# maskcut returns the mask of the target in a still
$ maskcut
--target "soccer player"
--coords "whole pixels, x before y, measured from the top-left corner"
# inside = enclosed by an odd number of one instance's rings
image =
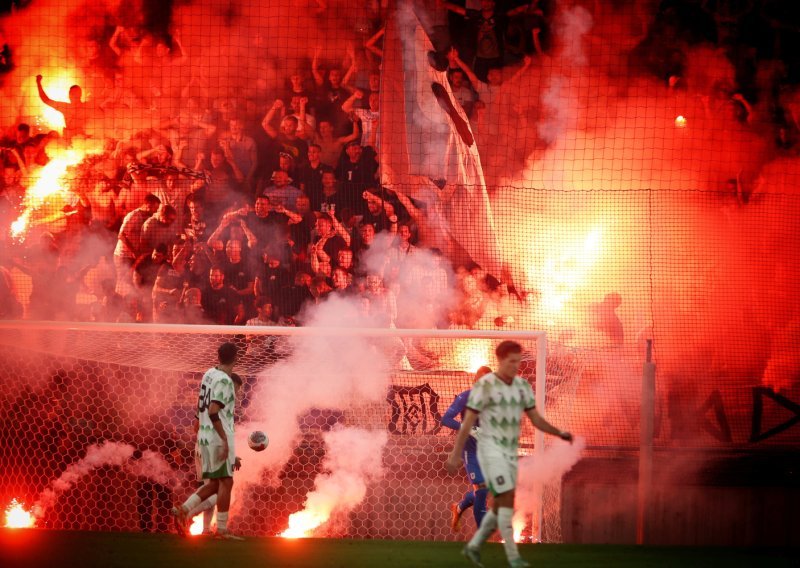
[[[477,440],[475,435],[479,427],[478,420],[476,425],[465,443],[463,457],[465,469],[472,487],[465,494],[461,502],[451,504],[451,528],[457,531],[462,513],[470,507],[474,506],[473,513],[477,527],[479,527],[486,512],[486,507],[488,492],[477,458]],[[458,432],[461,426],[461,421],[457,420],[456,416],[463,420],[467,403],[471,390],[468,389],[458,395],[442,417],[441,424]],[[482,366],[477,372],[474,378],[475,381],[492,372],[490,367]]]
[[[531,566],[520,555],[513,537],[512,521],[517,473],[517,454],[522,412],[527,415],[534,427],[570,442],[574,439],[569,432],[562,431],[547,422],[536,410],[533,390],[528,382],[517,375],[521,360],[522,347],[514,341],[502,341],[496,349],[499,370],[485,376],[476,382],[469,396],[464,417],[452,451],[447,460],[447,469],[451,474],[456,473],[461,466],[463,449],[480,414],[481,418],[481,432],[477,450],[478,460],[488,486],[494,497],[492,509],[486,513],[476,533],[463,549],[462,554],[477,566],[482,566],[480,558],[480,548],[496,529],[500,531],[509,563],[512,568]]]
[[[215,494],[217,495],[217,537],[237,540],[241,538],[229,533],[227,529],[228,513],[233,482],[232,476],[235,464],[234,429],[235,392],[231,375],[237,359],[238,349],[234,343],[225,342],[218,349],[218,365],[206,372],[201,382],[197,411],[199,420],[198,441],[201,458],[203,479],[210,479],[209,483],[201,487],[180,506],[172,509],[179,532],[187,526],[188,514],[205,500]]]
[[[190,525],[192,520],[198,514],[203,513],[203,528],[202,535],[206,536],[211,534],[211,522],[218,497],[215,493],[205,500],[187,514],[187,521]],[[202,462],[199,444],[195,447],[195,460],[197,479],[201,486],[210,483],[210,479],[203,479]],[[236,400],[238,403],[241,389],[243,385],[243,380],[237,373],[233,372],[230,376],[234,384],[234,391]],[[241,459],[236,456],[233,467],[234,471],[238,471],[241,466]],[[181,527],[178,532],[186,532],[187,527]],[[199,421],[197,425],[199,428]]]

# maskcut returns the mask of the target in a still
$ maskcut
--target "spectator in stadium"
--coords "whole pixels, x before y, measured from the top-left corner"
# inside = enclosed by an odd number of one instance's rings
[[[244,133],[244,121],[238,117],[231,120],[229,124],[229,131],[221,136],[219,142],[221,147],[225,153],[226,158],[243,177],[242,181],[247,189],[252,190],[253,186],[253,178],[258,166],[258,157],[255,141]]]
[[[241,194],[241,185],[245,180],[245,176],[232,161],[228,160],[225,149],[219,148],[213,148],[210,153],[210,169],[205,163],[205,154],[198,154],[198,162],[195,166],[195,170],[204,170],[210,178],[206,187],[204,200],[210,219],[215,219],[222,215],[223,211]]]
[[[7,200],[10,207],[15,211],[19,210],[23,202],[26,192],[26,187],[21,183],[22,177],[22,171],[17,167],[8,165],[3,168],[3,179],[2,192],[3,198]]]
[[[173,323],[178,323],[181,319],[178,309],[181,296],[185,290],[184,283],[188,284],[188,276],[186,272],[187,260],[193,248],[190,243],[184,242],[173,245],[170,257],[160,266],[154,282],[152,299],[153,305],[153,321]]]
[[[352,285],[352,275],[346,270],[340,267],[333,269],[332,277],[333,287],[332,294],[343,296],[348,296],[354,292],[354,289]]]
[[[132,273],[133,283],[139,297],[141,308],[147,320],[152,321],[155,308],[153,304],[154,295],[154,287],[157,276],[161,268],[167,261],[167,245],[164,243],[158,243],[152,250],[150,255],[144,255],[138,258],[134,264]]]
[[[82,88],[78,85],[72,85],[69,90],[69,102],[60,101],[56,101],[50,98],[46,93],[42,85],[43,75],[37,75],[36,80],[39,96],[42,102],[59,112],[63,115],[65,124],[63,135],[66,140],[70,141],[77,136],[87,136],[86,130],[89,118],[89,107],[82,99],[83,95]]]
[[[398,217],[393,204],[377,194],[377,189],[371,187],[362,193],[362,197],[366,203],[366,210],[361,221],[361,225],[368,224],[372,225],[377,233],[387,231],[394,233],[396,232],[398,223]]]
[[[449,81],[454,97],[465,111],[467,117],[471,117],[473,112],[476,98],[475,94],[471,87],[467,81],[463,70],[459,68],[451,68],[448,73]]]
[[[16,150],[17,155],[27,164],[26,151],[29,147],[33,149],[34,162],[40,165],[44,165],[47,161],[47,157],[44,151],[46,145],[50,138],[47,134],[41,133],[34,136],[30,136],[30,126],[25,123],[21,123],[16,126],[13,138],[0,140],[0,148],[8,150]],[[3,155],[3,163],[8,166],[19,167],[15,160],[10,153]],[[27,155],[31,155],[29,151]]]
[[[321,146],[315,143],[309,144],[307,163],[298,169],[297,176],[300,190],[307,196],[313,200],[319,200],[322,190],[323,185],[322,180],[323,174],[327,171],[333,171],[333,168],[324,164],[321,159]]]
[[[273,312],[273,307],[270,299],[265,296],[259,296],[255,301],[255,306],[257,315],[246,322],[246,326],[274,326],[278,323],[272,318]]]
[[[296,212],[297,208],[296,200],[302,194],[301,190],[291,184],[291,179],[285,171],[281,170],[277,170],[273,173],[272,180],[272,184],[263,189],[259,194],[269,198],[270,203],[274,206],[282,206],[291,211]]]
[[[342,155],[343,150],[347,144],[360,138],[360,131],[358,126],[358,122],[354,116],[351,120],[352,125],[352,129],[351,133],[345,136],[336,136],[332,122],[328,120],[320,120],[318,127],[318,132],[314,138],[314,143],[320,146],[320,159],[322,163],[333,168],[337,166]]]
[[[291,318],[295,320],[303,305],[310,301],[313,302],[315,298],[310,289],[312,281],[311,275],[304,271],[300,270],[295,275],[294,281],[293,285],[283,288],[280,292],[277,302],[281,318]]]
[[[316,48],[312,61],[312,73],[317,86],[319,115],[321,119],[330,121],[334,128],[335,135],[340,136],[344,134],[344,129],[347,123],[347,115],[341,110],[341,106],[350,94],[350,90],[347,86],[356,71],[356,65],[353,47],[351,44],[348,48],[345,63],[349,60],[349,68],[343,76],[340,68],[333,67],[327,71],[327,78],[319,68],[319,57],[321,53],[321,48]]]
[[[289,269],[282,263],[280,258],[270,255],[267,250],[262,253],[262,263],[255,269],[255,280],[254,287],[255,293],[259,296],[263,296],[271,299],[279,297],[283,289],[291,285],[292,280]]]
[[[226,284],[236,290],[245,306],[251,306],[254,299],[254,285],[255,277],[253,268],[248,258],[243,257],[242,242],[234,239],[229,239],[225,246],[225,258],[220,264],[224,272]]]
[[[508,18],[521,14],[528,10],[528,3],[505,11],[497,11],[495,0],[481,0],[480,10],[469,9],[446,1],[444,6],[449,10],[464,17],[470,32],[465,39],[463,47],[475,49],[473,65],[476,75],[482,81],[487,81],[489,69],[500,69],[504,63],[504,36],[508,23]]]
[[[311,209],[311,203],[309,197],[302,195],[297,198],[296,204],[297,206],[297,212],[293,212],[281,207],[277,208],[279,213],[284,213],[289,219],[290,238],[292,242],[291,247],[294,254],[301,254],[306,251],[311,238],[311,233],[316,224],[316,216]]]
[[[303,140],[308,140],[312,139],[316,131],[316,120],[308,108],[309,100],[307,96],[293,96],[290,100],[290,105],[285,116],[294,117],[298,122],[297,136]]]
[[[309,246],[309,259],[320,251],[324,252],[328,259],[337,259],[339,251],[350,246],[349,236],[343,229],[340,223],[334,224],[335,218],[330,212],[327,214],[320,213],[317,219],[316,226],[316,231],[318,238]]]
[[[206,236],[206,231],[208,224],[203,200],[196,194],[192,194],[187,198],[186,202],[189,215],[185,218],[183,226],[182,237],[186,241],[191,243],[204,241]]]
[[[396,327],[397,313],[397,306],[395,294],[384,285],[383,277],[377,273],[372,272],[367,274],[366,281],[366,288],[364,292],[364,296],[369,299],[369,314],[373,323],[382,327]]]
[[[298,135],[298,121],[296,117],[292,116],[283,116],[280,120],[280,130],[276,129],[273,124],[274,119],[282,114],[285,107],[282,100],[277,99],[270,108],[262,121],[262,127],[267,134],[277,143],[281,151],[289,153],[293,158],[296,164],[301,164],[308,153],[308,146],[305,140],[301,139]]]
[[[153,248],[148,247],[143,237],[143,229],[145,222],[151,218],[159,208],[161,202],[159,198],[152,194],[147,194],[141,206],[127,214],[123,221],[119,232],[116,246],[113,257],[117,278],[117,293],[123,296],[127,296],[132,292],[131,281],[131,271],[135,262],[140,256],[148,254]]]
[[[156,214],[146,220],[143,225],[142,232],[142,245],[151,250],[162,244],[169,250],[178,238],[178,227],[176,226],[177,212],[174,206],[162,203],[159,208]]]
[[[379,99],[379,93],[371,93],[368,98],[367,108],[356,108],[356,104],[365,98],[364,92],[357,88],[353,93],[342,105],[342,109],[345,113],[352,114],[360,120],[362,134],[361,137],[361,146],[371,146],[377,151],[379,147],[380,134],[379,127],[380,122]]]
[[[280,170],[286,172],[290,179],[294,179],[296,169],[294,164],[294,160],[290,154],[286,152],[279,152],[278,157],[278,169],[273,171]]]
[[[181,320],[186,324],[203,324],[209,322],[202,305],[202,291],[198,288],[185,288],[180,302],[181,316]]]
[[[356,208],[359,213],[365,208],[365,204],[361,198],[363,192],[369,187],[374,186],[377,170],[377,164],[374,151],[371,147],[363,148],[358,140],[348,143],[345,152],[340,161],[336,170],[336,178],[340,180],[342,196],[346,203]]]
[[[232,325],[238,313],[239,306],[242,302],[238,292],[225,283],[225,274],[221,266],[213,266],[209,271],[208,281],[202,291],[201,304],[208,321],[218,325]]]

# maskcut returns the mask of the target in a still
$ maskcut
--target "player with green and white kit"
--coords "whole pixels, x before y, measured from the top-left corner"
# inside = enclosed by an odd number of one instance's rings
[[[203,377],[198,398],[197,413],[199,422],[198,437],[198,447],[200,454],[202,477],[210,481],[187,499],[182,506],[173,509],[178,530],[185,527],[190,513],[212,495],[217,494],[217,536],[221,538],[240,539],[227,531],[228,512],[233,484],[233,474],[236,463],[234,440],[234,417],[236,397],[232,375],[238,352],[236,345],[232,343],[223,343],[218,350],[218,365],[208,370]]]
[[[497,371],[485,376],[475,383],[468,399],[466,412],[453,449],[447,461],[447,468],[450,473],[456,473],[461,466],[463,448],[476,420],[480,417],[481,431],[477,446],[478,461],[488,487],[494,496],[492,509],[484,517],[479,528],[462,552],[475,565],[482,566],[480,559],[480,548],[496,529],[500,531],[509,563],[512,568],[530,566],[520,557],[513,535],[512,522],[517,472],[518,457],[517,453],[523,413],[527,415],[534,427],[571,442],[572,434],[561,431],[547,422],[536,410],[534,393],[529,383],[518,375],[521,360],[522,348],[517,342],[503,340],[496,349],[498,364]]]

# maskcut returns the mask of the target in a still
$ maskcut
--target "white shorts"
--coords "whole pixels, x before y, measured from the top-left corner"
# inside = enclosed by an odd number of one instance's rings
[[[217,479],[233,476],[233,467],[235,460],[233,448],[229,448],[227,459],[221,460],[222,444],[210,444],[208,445],[199,446],[200,463],[201,475],[202,479]]]
[[[496,496],[515,489],[518,466],[518,461],[517,456],[511,456],[487,444],[478,443],[477,454],[479,464],[487,486],[492,493]]]

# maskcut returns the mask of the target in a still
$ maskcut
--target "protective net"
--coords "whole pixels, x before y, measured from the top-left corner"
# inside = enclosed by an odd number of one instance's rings
[[[652,341],[657,368],[655,434],[657,451],[695,453],[688,470],[701,471],[711,455],[797,451],[800,398],[800,260],[798,151],[800,136],[800,20],[794,0],[632,2],[575,0],[496,1],[354,0],[78,2],[58,0],[0,2],[0,163],[0,319],[172,324],[307,325],[331,298],[343,299],[363,316],[356,327],[546,331],[570,370],[566,384],[548,383],[556,411],[587,440],[587,456],[634,457],[638,447],[641,367],[647,341]],[[446,360],[423,342],[406,341],[403,356],[412,374],[456,369],[472,372],[490,356],[466,342]],[[149,369],[149,351],[122,334],[119,341],[67,343],[53,353]],[[158,368],[198,373],[208,359],[187,349]],[[386,498],[411,501],[413,488],[391,487]],[[532,502],[558,502],[557,486]],[[343,325],[336,313],[324,325]],[[557,533],[543,525],[533,535]]]
[[[301,527],[300,535],[449,540],[463,537],[450,529],[450,506],[469,488],[464,472],[450,477],[443,465],[455,433],[441,425],[441,417],[456,395],[471,387],[475,374],[462,371],[467,360],[485,358],[500,339],[423,334],[412,338],[387,330],[359,331],[286,328],[275,334],[263,329],[240,329],[238,335],[205,328],[203,333],[187,332],[185,327],[166,331],[84,326],[2,328],[0,343],[8,354],[3,366],[0,408],[3,417],[0,486],[2,504],[17,499],[40,527],[92,530],[172,531],[169,508],[183,501],[195,487],[193,418],[202,375],[214,361],[218,344],[229,339],[245,351],[236,367],[246,383],[237,408],[237,453],[245,462],[237,474],[232,522],[245,535],[277,535],[289,527],[288,515],[306,509],[322,520],[315,526]],[[567,400],[572,398],[583,369],[573,356],[551,350],[546,367],[550,419],[568,428],[571,411]],[[546,534],[553,540],[561,533],[557,489],[544,502]],[[521,375],[536,383],[536,339],[529,334],[522,339],[527,351]],[[264,429],[270,437],[270,447],[263,453],[252,452],[243,442],[251,430]],[[410,344],[436,354],[437,362],[424,370],[413,370]],[[531,535],[534,509],[530,504],[515,521],[520,535]],[[527,425],[521,443],[523,455],[534,454],[534,439]],[[560,475],[541,481],[557,487]],[[533,492],[532,477],[519,491]],[[462,524],[462,531],[472,530],[471,517]]]

